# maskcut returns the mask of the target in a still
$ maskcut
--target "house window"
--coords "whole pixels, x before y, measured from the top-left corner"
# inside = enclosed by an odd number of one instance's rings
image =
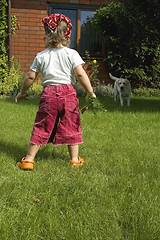
[[[100,33],[96,30],[94,25],[91,23],[87,21],[87,19],[93,17],[93,13],[96,11],[96,7],[92,6],[77,5],[53,4],[49,3],[48,8],[48,14],[59,13],[63,14],[68,17],[69,17],[72,23],[73,29],[72,27],[71,39],[71,43],[70,47],[77,50],[83,56],[85,55],[85,51],[89,52],[91,56],[101,56],[102,54],[102,38]]]

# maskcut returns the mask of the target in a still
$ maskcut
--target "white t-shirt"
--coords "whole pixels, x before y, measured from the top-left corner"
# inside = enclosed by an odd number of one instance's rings
[[[65,47],[61,47],[59,48],[48,48],[41,52],[37,54],[30,69],[35,72],[41,72],[42,74],[42,80],[41,84],[44,86],[49,85],[57,85],[70,84],[74,84],[75,80],[74,71],[73,71],[75,67],[79,65],[84,64],[84,62],[79,54],[76,50]]]

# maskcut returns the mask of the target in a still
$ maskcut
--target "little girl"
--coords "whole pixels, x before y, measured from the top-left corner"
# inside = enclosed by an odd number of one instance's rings
[[[41,19],[45,30],[45,50],[37,54],[29,71],[22,85],[22,89],[15,98],[16,104],[19,100],[23,99],[27,91],[35,80],[40,71],[42,75],[42,81],[41,83],[44,88],[40,96],[39,109],[37,113],[33,129],[27,154],[21,161],[17,163],[17,167],[24,170],[33,170],[34,159],[41,145],[45,145],[51,142],[55,145],[63,144],[68,145],[68,148],[70,156],[70,162],[72,166],[79,166],[83,165],[84,161],[81,157],[78,156],[79,148],[79,144],[83,143],[82,141],[81,124],[78,103],[78,99],[76,95],[76,91],[73,86],[74,81],[76,77],[81,85],[91,96],[96,97],[94,93],[88,77],[82,66],[84,62],[76,50],[68,48],[72,25],[70,19],[61,14],[53,14]]]

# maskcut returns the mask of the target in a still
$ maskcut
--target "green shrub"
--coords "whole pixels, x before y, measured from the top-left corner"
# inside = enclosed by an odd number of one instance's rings
[[[150,0],[126,0],[122,1],[118,1],[117,3],[111,3],[106,6],[99,9],[95,15],[90,21],[97,25],[103,33],[106,44],[106,50],[107,56],[106,63],[108,68],[115,74],[120,75],[127,78],[131,81],[133,86],[146,86],[151,88],[160,87],[160,46],[159,42],[160,34],[159,30],[160,20],[160,7],[159,0],[152,1]]]
[[[79,83],[75,83],[74,86],[75,90],[76,88],[77,96],[85,96],[86,94],[85,90],[81,87]]]
[[[6,79],[8,75],[9,67],[7,63],[8,59],[8,57],[4,54],[5,55],[1,55],[0,58],[0,95],[3,95],[4,93],[4,89],[5,79]]]
[[[0,70],[2,73],[1,77],[0,78],[1,83],[0,86],[0,96],[2,97],[11,96],[15,96],[20,89],[21,87],[24,76],[24,75],[20,70],[20,65],[18,60],[14,59],[14,57],[13,56],[11,60],[12,64],[11,63],[12,67],[10,69],[7,63],[6,59],[8,59],[7,57],[3,56],[3,59],[0,59],[0,61],[3,61],[4,58],[4,61],[3,66],[5,67],[0,69]]]
[[[90,80],[91,84],[93,88],[93,89],[99,85],[100,83],[99,79],[98,78],[99,69],[99,65],[96,59],[92,60],[94,59],[91,59],[90,54],[87,50],[86,52],[85,50],[86,62],[90,63],[91,69],[89,73],[89,76],[88,76]]]
[[[43,89],[42,85],[40,83],[39,84],[40,80],[37,82],[34,82],[33,84],[30,88],[28,92],[29,97],[34,96],[34,97],[38,97],[42,91]]]
[[[110,84],[106,85],[98,85],[95,89],[95,93],[98,97],[98,95],[103,96],[113,96],[114,91],[112,85]]]
[[[0,89],[1,97],[9,97],[14,98],[21,89],[22,83],[25,77],[25,74],[20,71],[20,66],[19,61],[12,58],[12,66],[8,71],[4,71],[4,76],[2,84],[0,85]],[[30,88],[28,92],[27,93],[27,97],[36,96],[36,97],[39,96],[39,95],[42,90],[42,86],[36,82],[35,82]]]
[[[6,70],[4,71],[3,80],[0,88],[0,92],[2,97],[7,96],[11,96],[16,95],[18,91],[21,87],[22,79],[23,79],[23,75],[20,71],[20,66],[18,60],[15,60],[13,57],[12,60],[12,67],[10,69],[6,67]]]
[[[136,96],[152,97],[160,97],[160,89],[147,88],[145,87],[143,88],[138,88],[133,90],[133,95]]]

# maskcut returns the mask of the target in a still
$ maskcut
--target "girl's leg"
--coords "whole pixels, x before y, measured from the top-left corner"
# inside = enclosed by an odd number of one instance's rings
[[[78,162],[78,157],[79,149],[79,145],[78,144],[76,145],[68,145],[68,148],[70,156],[70,160],[75,160],[73,161]]]
[[[16,166],[23,170],[33,170],[34,158],[40,147],[40,146],[32,144],[30,144],[28,149],[27,156],[25,158],[21,158],[23,159],[19,162],[17,162]]]
[[[68,145],[69,152],[70,156],[70,162],[72,165],[72,167],[76,166],[78,167],[83,165],[84,161],[84,159],[78,156],[79,149],[79,145]]]
[[[27,160],[34,160],[35,157],[40,147],[40,146],[34,144],[30,144],[27,152],[27,156],[24,158]]]

